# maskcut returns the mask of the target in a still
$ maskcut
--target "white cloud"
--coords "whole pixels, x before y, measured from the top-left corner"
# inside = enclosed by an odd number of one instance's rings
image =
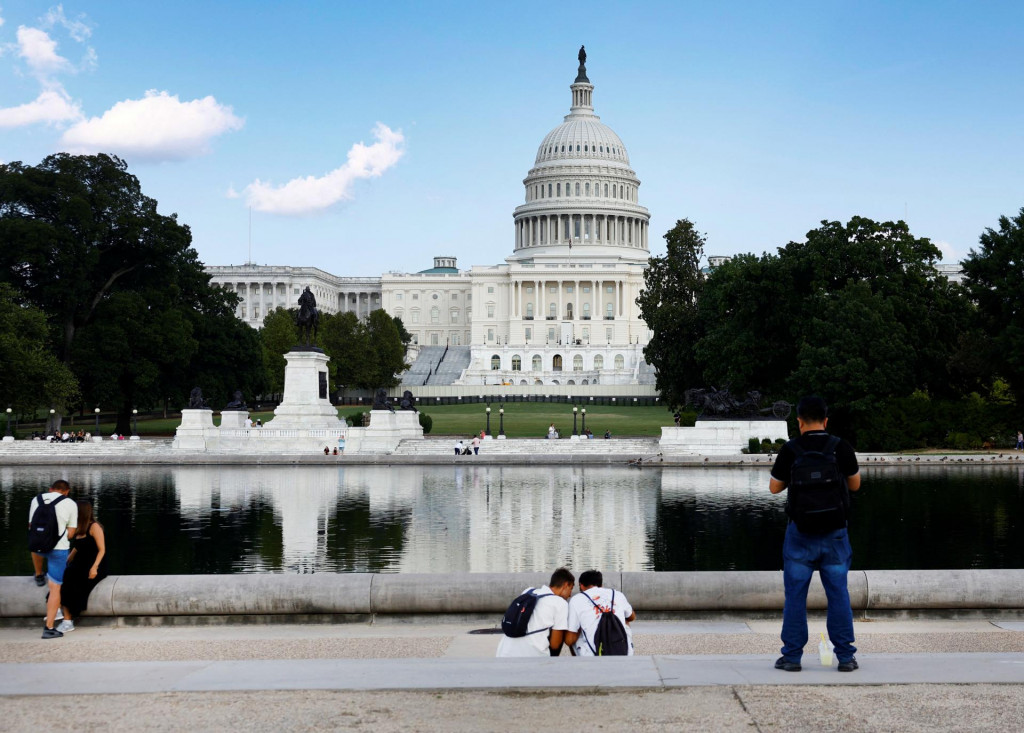
[[[0,128],[10,128],[41,123],[54,124],[82,119],[82,112],[78,104],[72,101],[63,89],[59,89],[44,90],[34,101],[13,107],[0,109]]]
[[[37,76],[44,79],[59,72],[73,70],[71,63],[56,52],[57,44],[44,30],[19,25],[17,32],[17,39],[19,54],[26,62],[32,72]]]
[[[155,160],[179,160],[197,156],[208,151],[210,141],[218,135],[242,128],[244,120],[234,115],[232,108],[218,103],[212,96],[185,102],[165,91],[149,90],[142,99],[118,102],[101,116],[80,121],[64,132],[60,143],[68,152],[109,152],[136,158]]]
[[[932,240],[932,244],[940,250],[941,254],[940,262],[958,262],[964,257],[957,248],[949,242],[941,240]]]
[[[376,142],[368,146],[361,142],[353,145],[349,151],[344,165],[320,177],[295,178],[280,186],[256,180],[244,189],[248,204],[258,211],[288,215],[300,215],[322,211],[342,200],[351,198],[351,188],[356,180],[377,177],[397,163],[403,154],[404,137],[400,131],[394,131],[382,123],[377,123],[373,131]]]
[[[230,185],[225,193],[226,198],[231,199],[237,199],[241,197],[241,194],[235,189],[233,185]]]
[[[55,8],[51,8],[42,19],[45,27],[53,27],[57,25],[64,27],[75,41],[81,43],[91,36],[92,31],[90,26],[82,20],[71,20],[66,17],[62,5],[58,4]],[[80,15],[79,18],[84,18],[84,15]]]

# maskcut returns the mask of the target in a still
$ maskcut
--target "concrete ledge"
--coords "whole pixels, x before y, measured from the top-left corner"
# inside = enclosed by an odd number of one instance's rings
[[[308,617],[323,615],[392,616],[501,613],[521,589],[546,583],[547,573],[469,574],[320,574],[310,575],[260,574],[216,575],[110,576],[98,585],[91,596],[87,616],[128,618],[221,616]],[[849,581],[852,608],[860,612],[928,611],[986,609],[1024,609],[1024,570],[851,571]],[[634,572],[605,574],[605,584],[623,591],[640,613],[659,614],[719,611],[780,612],[783,602],[782,571],[754,572]],[[43,614],[45,589],[39,589],[29,576],[0,577],[0,618],[26,618]],[[826,608],[824,594],[817,579],[812,584],[807,606],[814,611]]]

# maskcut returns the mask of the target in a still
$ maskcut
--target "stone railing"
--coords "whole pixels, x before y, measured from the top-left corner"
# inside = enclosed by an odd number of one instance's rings
[[[88,617],[197,617],[339,615],[371,618],[375,615],[440,614],[500,614],[525,587],[546,584],[548,577],[544,573],[416,574],[325,573],[313,575],[267,574],[136,576],[111,576],[100,582],[90,596]],[[853,570],[849,576],[850,604],[858,614],[909,611],[948,613],[973,610],[1024,610],[1024,569],[1001,570]],[[632,572],[604,574],[605,585],[623,591],[640,614],[735,613],[752,614],[781,612],[783,601],[782,571],[753,571],[749,572]],[[44,593],[28,575],[21,577],[0,577],[0,618],[38,618],[44,611]],[[815,610],[825,609],[825,598],[819,581],[813,580],[807,606]]]

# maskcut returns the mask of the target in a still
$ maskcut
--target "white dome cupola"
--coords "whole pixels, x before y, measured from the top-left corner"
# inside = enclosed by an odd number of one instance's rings
[[[555,254],[579,247],[595,248],[593,254],[615,254],[629,259],[648,260],[647,231],[649,212],[638,204],[639,179],[631,168],[627,152],[619,136],[594,114],[592,86],[586,72],[586,51],[580,47],[578,75],[571,86],[572,102],[564,121],[547,134],[538,149],[534,165],[524,180],[525,203],[515,209],[515,260],[542,254]]]

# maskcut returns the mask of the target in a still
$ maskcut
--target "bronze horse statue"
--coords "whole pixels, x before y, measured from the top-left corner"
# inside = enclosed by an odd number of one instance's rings
[[[296,320],[296,324],[300,332],[300,336],[305,346],[311,346],[315,343],[319,320],[319,312],[316,306],[316,298],[307,286],[298,299],[299,309]]]

